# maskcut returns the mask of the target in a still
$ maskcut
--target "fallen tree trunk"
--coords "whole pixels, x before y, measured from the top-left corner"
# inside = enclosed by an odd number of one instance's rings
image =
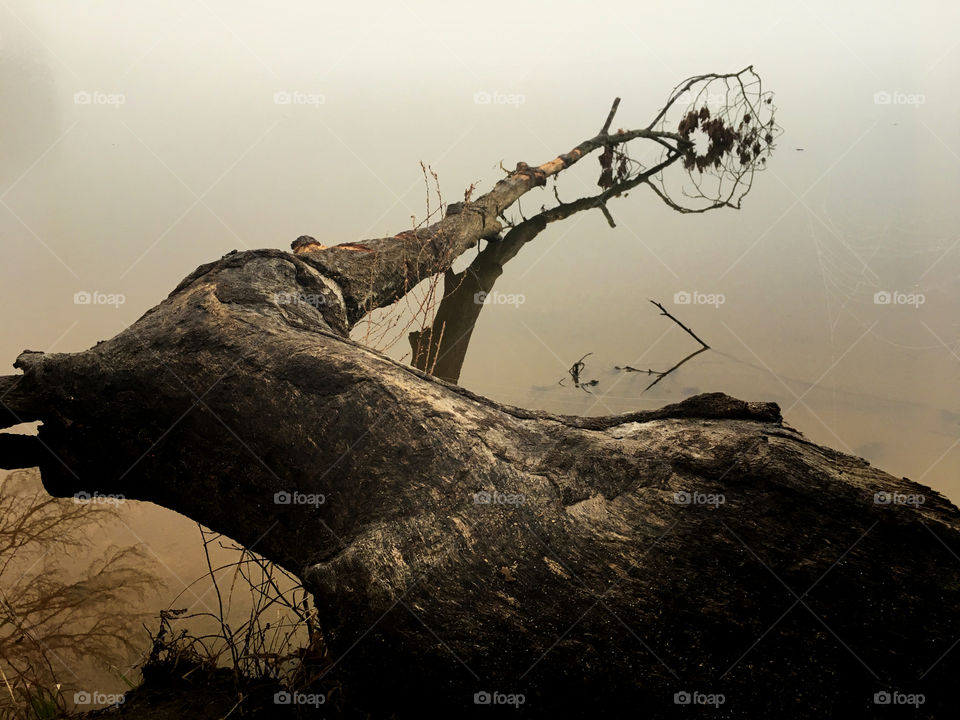
[[[891,477],[859,460],[810,444],[781,423],[777,406],[706,394],[658,411],[608,418],[561,417],[502,406],[390,360],[331,331],[318,306],[277,302],[278,294],[311,294],[322,285],[314,267],[280,250],[232,254],[192,275],[170,297],[117,337],[76,355],[25,353],[16,361],[24,376],[4,379],[10,412],[41,420],[39,465],[45,486],[53,495],[119,494],[168,506],[236,539],[301,576],[314,594],[349,704],[470,706],[476,692],[522,693],[530,710],[568,709],[582,700],[596,707],[670,707],[676,692],[724,693],[730,709],[782,707],[782,685],[812,714],[869,706],[876,688],[927,686],[958,668],[956,655],[934,664],[960,634],[956,605],[960,595],[960,514],[930,489]],[[875,504],[875,492],[924,497],[923,505]]]
[[[876,691],[925,693],[925,711],[939,712],[954,703],[947,679],[960,668],[960,653],[951,652],[960,634],[960,511],[935,491],[870,467],[865,461],[813,445],[782,423],[777,406],[706,394],[654,411],[611,417],[565,417],[500,405],[352,342],[346,333],[363,313],[404,291],[425,268],[443,273],[462,249],[495,226],[503,204],[484,197],[481,211],[455,214],[424,235],[293,254],[272,249],[231,254],[197,270],[125,332],[82,353],[24,353],[15,362],[24,374],[0,378],[4,426],[41,420],[36,441],[0,435],[3,467],[39,466],[46,489],[58,497],[95,492],[154,502],[194,518],[298,574],[314,594],[333,659],[327,680],[340,682],[348,714],[419,715],[438,709],[460,712],[478,702],[520,702],[531,716],[666,714],[683,702],[719,704],[718,716],[780,715],[806,717],[872,714]],[[540,175],[521,172],[500,189],[504,197]]]

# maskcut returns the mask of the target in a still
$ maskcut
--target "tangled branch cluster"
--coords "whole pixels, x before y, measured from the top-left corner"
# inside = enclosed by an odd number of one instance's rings
[[[752,185],[754,173],[763,169],[782,131],[775,119],[776,111],[772,93],[763,91],[760,78],[750,66],[736,73],[700,75],[689,79],[675,88],[657,119],[660,128],[675,127],[680,141],[677,148],[687,173],[681,190],[668,190],[665,178],[660,178],[659,189],[664,199],[677,209],[687,212],[699,212],[718,207],[738,207]],[[679,120],[671,120],[672,110],[681,109]],[[677,203],[672,198],[682,195],[685,200]]]
[[[712,117],[709,108],[704,105],[698,110],[690,109],[679,124],[678,131],[682,138],[690,143],[684,155],[684,167],[689,170],[694,168],[701,173],[711,167],[720,169],[725,155],[735,155],[741,166],[749,166],[755,161],[762,164],[766,159],[763,151],[768,151],[774,140],[774,121],[772,115],[765,126],[758,125],[749,113],[744,115],[736,129],[729,125],[722,116]],[[707,150],[703,153],[698,152],[696,144],[690,138],[697,129],[701,130],[708,140]],[[770,105],[772,98],[767,98],[765,102]]]

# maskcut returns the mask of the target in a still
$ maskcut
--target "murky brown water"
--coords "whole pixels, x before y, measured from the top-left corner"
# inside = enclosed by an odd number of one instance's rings
[[[162,299],[190,270],[235,248],[282,247],[304,232],[330,244],[395,233],[426,213],[420,160],[438,171],[445,200],[455,202],[472,182],[481,192],[518,161],[543,162],[598,131],[613,96],[624,97],[615,126],[645,126],[675,83],[696,72],[736,70],[752,62],[776,95],[785,136],[740,210],[681,217],[643,189],[610,203],[615,230],[597,210],[551,225],[507,262],[495,290],[515,300],[483,307],[462,365],[461,385],[504,402],[572,414],[603,414],[655,407],[697,392],[720,390],[745,399],[778,401],[787,421],[813,440],[857,455],[960,500],[960,280],[960,98],[955,92],[960,51],[954,32],[960,11],[941,3],[872,8],[869,18],[826,2],[807,9],[760,4],[734,18],[713,6],[648,11],[626,3],[616,23],[569,8],[503,5],[511,19],[447,7],[317,8],[300,3],[268,8],[182,1],[155,7],[14,2],[0,7],[0,240],[3,249],[1,354],[10,364],[23,348],[75,352],[116,333]],[[109,539],[147,543],[169,588],[146,601],[158,609],[205,569],[195,524],[152,505],[129,504]],[[647,300],[656,299],[712,346],[645,393],[650,376],[613,370],[616,365],[665,370],[698,346]],[[596,160],[589,159],[561,177],[558,190],[565,201],[596,192]],[[557,381],[587,352],[582,378],[599,380],[588,393]],[[74,304],[81,291],[124,295],[122,305]],[[553,196],[541,191],[522,202],[528,216]],[[398,359],[410,351],[405,339],[387,351]],[[634,157],[650,163],[655,155],[638,145]]]

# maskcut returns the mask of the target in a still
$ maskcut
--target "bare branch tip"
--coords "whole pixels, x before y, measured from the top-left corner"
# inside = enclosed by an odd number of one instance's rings
[[[620,97],[616,97],[613,102],[605,122],[600,131],[599,135],[607,135],[615,115],[618,109],[621,99]]]

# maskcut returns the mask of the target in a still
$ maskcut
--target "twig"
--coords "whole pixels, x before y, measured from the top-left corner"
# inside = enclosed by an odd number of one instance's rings
[[[609,129],[616,113],[621,100],[621,97],[616,97],[612,104],[612,106],[604,124],[600,131],[600,135],[605,135],[609,133]]]
[[[663,315],[671,319],[691,336],[700,343],[701,348],[688,355],[667,370],[662,372],[651,369],[646,370],[642,370],[628,366],[621,367],[615,365],[615,369],[627,372],[634,372],[645,373],[649,375],[656,375],[656,378],[644,388],[643,393],[650,389],[658,383],[665,377],[674,372],[691,359],[710,348],[705,342],[701,339],[688,327],[671,314],[658,302],[650,300],[651,303],[658,307]]]
[[[645,392],[661,381],[665,377],[678,369],[684,364],[701,353],[709,349],[707,346],[703,346],[686,357],[665,372],[657,373],[658,377],[645,387],[643,392]]]
[[[650,375],[655,375],[653,374],[662,375],[663,372],[650,369],[645,370],[639,369],[628,365],[626,366],[614,366],[614,369],[623,371],[627,372],[631,372],[644,373]]]
[[[237,674],[237,663],[238,659],[232,633],[225,619],[223,601],[218,581],[213,569],[209,551],[209,541],[205,529],[198,523],[202,538],[204,553],[209,575],[217,596],[219,613],[217,618],[219,622],[224,639],[227,640],[228,646],[232,657],[234,668],[234,673]]]
[[[599,207],[611,228],[616,228],[616,225],[614,219],[608,209],[606,204],[601,204]]]
[[[700,338],[688,327],[681,322],[664,308],[663,305],[656,301],[650,299],[650,302],[660,309],[662,315],[666,316],[672,320],[702,345],[703,349],[710,349],[710,346],[708,345]]]
[[[598,384],[598,381],[591,381],[588,383],[580,383],[580,374],[585,366],[584,359],[593,353],[591,352],[581,357],[578,361],[574,363],[568,371],[569,374],[573,380],[574,386],[579,388],[582,385],[590,385],[592,386]],[[562,386],[564,382],[565,378],[560,378],[562,379],[557,383]]]

